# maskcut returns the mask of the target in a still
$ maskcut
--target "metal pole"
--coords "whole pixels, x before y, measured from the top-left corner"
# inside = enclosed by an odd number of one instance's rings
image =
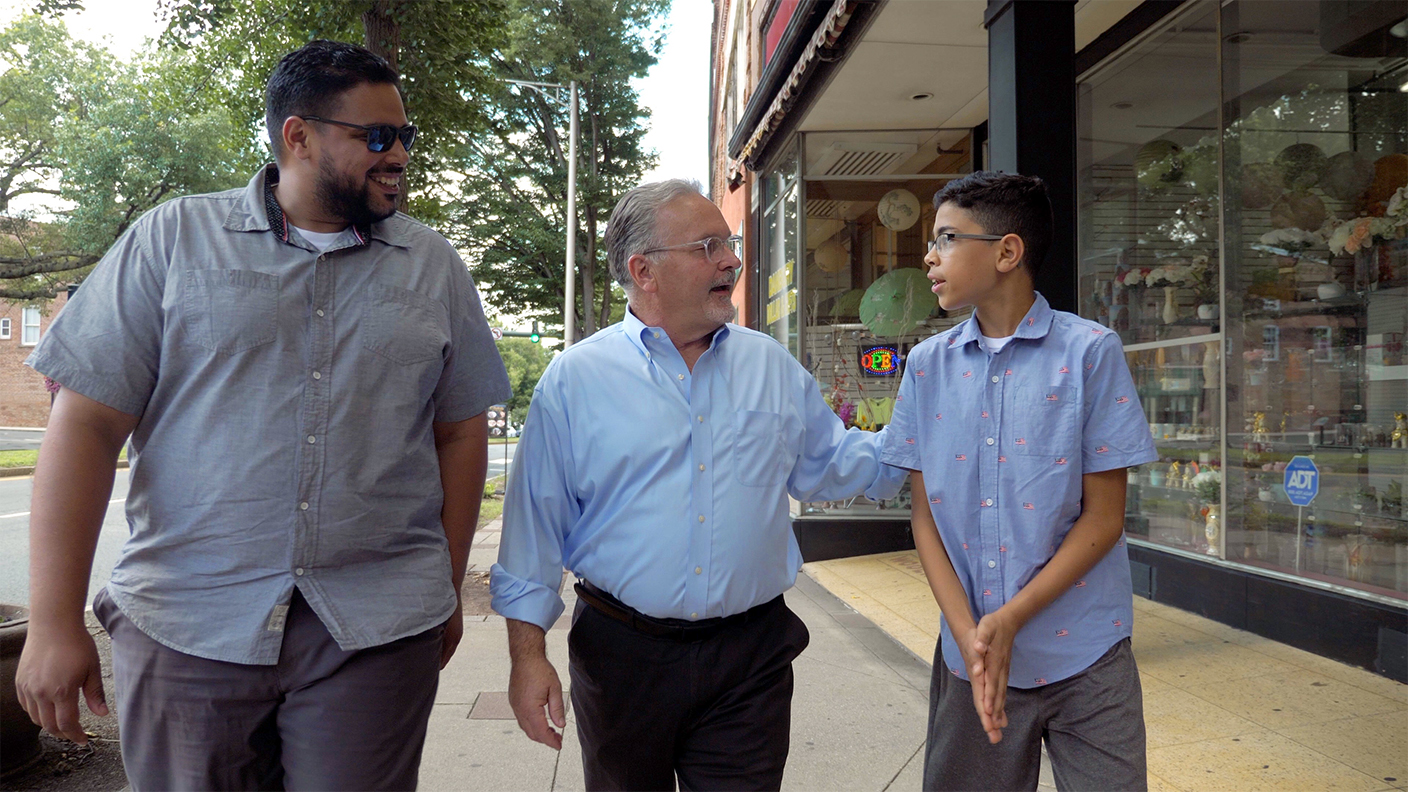
[[[575,340],[575,301],[576,205],[576,191],[578,128],[578,85],[575,80],[570,82],[570,133],[568,170],[567,227],[564,318],[564,347],[570,346]]]

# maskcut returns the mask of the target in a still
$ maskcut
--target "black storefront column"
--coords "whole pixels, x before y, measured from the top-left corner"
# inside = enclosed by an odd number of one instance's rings
[[[1054,209],[1055,231],[1052,248],[1038,276],[1036,286],[1057,310],[1077,311],[1076,213],[1076,110],[1074,10],[1076,0],[988,0],[985,22],[989,35],[989,74],[988,169],[1037,176],[1048,182]]]

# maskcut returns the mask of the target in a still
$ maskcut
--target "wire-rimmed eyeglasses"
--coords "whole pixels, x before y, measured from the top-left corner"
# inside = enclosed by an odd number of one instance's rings
[[[741,261],[742,251],[742,236],[734,234],[726,238],[713,236],[697,241],[653,248],[642,251],[642,254],[678,250],[702,249],[706,257],[710,263],[717,264],[721,262],[726,249]]]
[[[962,239],[972,239],[990,241],[997,241],[1003,239],[1003,235],[957,233],[953,232],[942,232],[934,239],[929,241],[928,246],[929,252],[937,252],[938,255],[943,256],[951,252],[956,241]]]

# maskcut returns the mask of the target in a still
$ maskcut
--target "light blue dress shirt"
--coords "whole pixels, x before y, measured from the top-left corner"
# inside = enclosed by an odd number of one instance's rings
[[[864,493],[875,500],[894,497],[908,472],[880,464],[881,435],[846,429],[823,400],[816,380],[771,337],[731,324],[719,329],[691,372],[663,329],[645,325],[628,310],[626,319],[569,348],[553,361],[538,384],[509,478],[499,559],[491,574],[492,606],[499,614],[549,629],[565,607],[558,592],[563,566],[650,617],[696,620],[736,614],[775,598],[792,586],[803,559],[791,528],[787,494],[801,501],[836,500]]]
[[[927,493],[913,493],[916,507],[927,499],[946,551],[965,590],[975,620],[995,611],[1017,594],[1050,560],[1082,511],[1082,475],[1155,461],[1157,454],[1116,333],[1072,314],[1053,310],[1039,293],[1009,344],[994,355],[982,347],[976,316],[916,346],[909,356],[882,457],[886,463],[923,471]],[[1068,678],[1088,667],[1132,631],[1132,586],[1124,538],[1070,590],[1031,619],[1015,637],[1008,683],[1015,688],[1031,688]],[[944,661],[953,673],[967,680],[966,668],[945,619],[941,633]]]

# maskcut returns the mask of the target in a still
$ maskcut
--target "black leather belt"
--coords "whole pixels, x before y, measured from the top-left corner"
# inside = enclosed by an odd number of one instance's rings
[[[738,614],[693,621],[650,617],[631,608],[608,593],[582,579],[574,585],[574,589],[581,600],[600,613],[646,635],[684,642],[704,640],[728,628],[743,624],[760,617],[783,603],[782,596]]]

